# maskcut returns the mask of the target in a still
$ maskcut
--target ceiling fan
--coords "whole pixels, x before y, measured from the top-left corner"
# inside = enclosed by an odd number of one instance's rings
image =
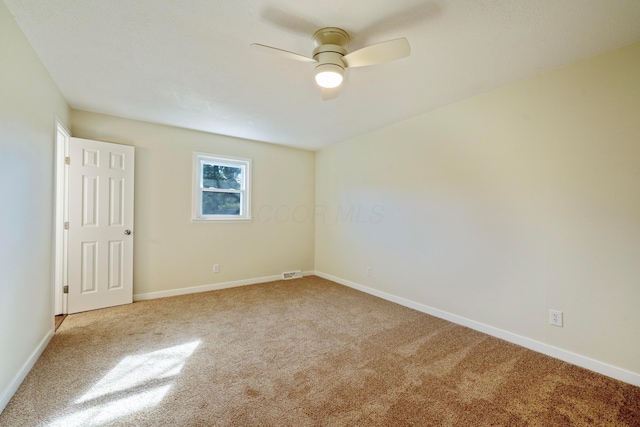
[[[379,43],[348,53],[345,47],[349,42],[350,38],[347,32],[339,28],[333,27],[324,27],[314,33],[313,40],[315,47],[312,53],[312,58],[277,48],[255,43],[251,47],[282,56],[294,60],[311,63],[316,63],[315,70],[315,81],[321,87],[323,99],[328,100],[338,96],[338,88],[342,82],[345,68],[369,66],[391,61],[409,56],[410,52],[410,45],[406,38],[400,38]]]

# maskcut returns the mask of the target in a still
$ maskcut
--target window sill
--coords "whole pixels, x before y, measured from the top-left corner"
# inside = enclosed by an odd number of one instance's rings
[[[192,218],[191,221],[193,223],[205,223],[226,222],[252,222],[252,218]]]

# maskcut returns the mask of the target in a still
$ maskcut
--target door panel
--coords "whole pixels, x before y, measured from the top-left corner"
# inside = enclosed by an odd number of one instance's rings
[[[124,186],[125,182],[122,178],[115,179],[111,177],[109,182],[110,186],[110,197],[109,226],[124,226],[124,202],[125,190]]]
[[[73,313],[124,304],[132,303],[133,256],[133,213],[134,147],[76,138],[71,138],[69,148],[70,159],[69,172],[69,211],[68,312]]]
[[[123,262],[123,241],[110,241],[109,246],[108,287],[110,289],[119,289],[123,288],[123,273],[124,269]]]
[[[97,275],[98,271],[98,263],[97,250],[98,242],[82,242],[81,274],[81,294],[85,294],[97,292],[98,286],[97,287],[98,279]]]
[[[98,211],[98,183],[99,177],[95,176],[90,176],[82,175],[82,197],[81,201],[82,205],[82,227],[97,227],[98,223],[97,219]]]

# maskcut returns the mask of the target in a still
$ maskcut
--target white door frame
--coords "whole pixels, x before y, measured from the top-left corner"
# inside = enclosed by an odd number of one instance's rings
[[[68,232],[64,224],[68,221],[68,167],[66,163],[67,156],[68,158],[70,133],[63,124],[60,119],[56,118],[55,161],[55,186],[54,237],[54,278],[53,282],[54,308],[54,315],[64,314],[68,313],[67,302],[67,296],[62,289],[67,283],[67,252]]]

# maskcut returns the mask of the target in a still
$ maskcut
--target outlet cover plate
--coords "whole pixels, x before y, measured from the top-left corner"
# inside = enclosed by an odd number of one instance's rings
[[[563,313],[562,311],[550,309],[549,312],[549,324],[554,326],[563,327]]]

